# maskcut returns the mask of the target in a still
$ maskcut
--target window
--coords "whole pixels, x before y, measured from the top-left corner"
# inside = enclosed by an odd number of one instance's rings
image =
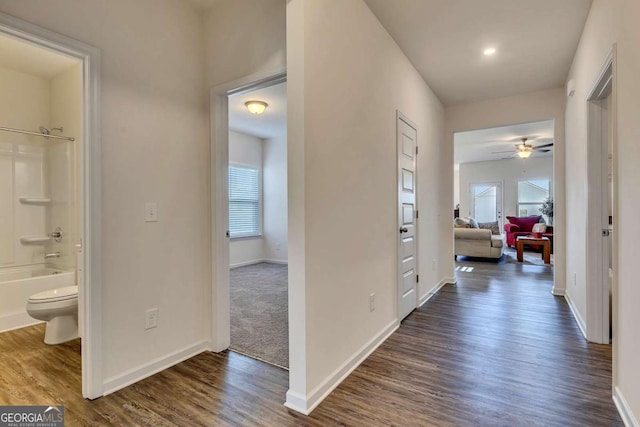
[[[261,185],[260,172],[257,168],[234,166],[229,166],[229,197],[228,201],[229,217],[229,230],[231,238],[261,236]]]
[[[550,180],[541,179],[537,180],[518,181],[518,203],[517,210],[518,216],[522,216],[541,215],[540,209],[545,198],[547,198],[550,194]],[[546,216],[544,220],[548,220]]]

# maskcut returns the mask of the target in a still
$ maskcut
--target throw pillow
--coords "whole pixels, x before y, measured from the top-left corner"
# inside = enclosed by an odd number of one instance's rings
[[[521,217],[507,216],[507,218],[511,224],[517,225],[520,229],[519,231],[527,232],[531,232],[533,227],[537,223],[539,223],[542,218],[542,215],[533,215],[535,216]]]
[[[538,223],[533,226],[532,231],[534,233],[544,233],[546,230],[546,224],[542,223]]]
[[[479,227],[478,223],[476,222],[474,218],[470,217],[469,218],[469,222],[471,226],[471,227],[468,228],[474,228],[478,229]]]
[[[493,221],[495,222],[490,222],[478,223],[479,228],[482,229],[489,229],[493,235],[499,235],[500,233],[498,222],[499,221]]]
[[[472,228],[469,221],[465,218],[464,218],[459,217],[454,219],[454,228]]]

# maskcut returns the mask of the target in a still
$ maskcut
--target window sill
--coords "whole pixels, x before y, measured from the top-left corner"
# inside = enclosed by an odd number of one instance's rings
[[[247,236],[231,237],[230,238],[231,241],[239,241],[248,240],[261,239],[264,237],[261,235],[255,235],[251,236]]]

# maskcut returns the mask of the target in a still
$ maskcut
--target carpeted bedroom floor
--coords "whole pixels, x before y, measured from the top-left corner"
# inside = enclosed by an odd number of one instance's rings
[[[288,269],[285,265],[266,263],[260,263],[253,265],[235,268],[230,270],[231,330],[231,349],[263,361],[283,367],[288,368]]]

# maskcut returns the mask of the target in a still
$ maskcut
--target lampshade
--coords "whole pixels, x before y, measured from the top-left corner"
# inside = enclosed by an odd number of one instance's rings
[[[266,102],[254,100],[249,101],[245,102],[245,105],[249,111],[253,114],[258,115],[264,113],[264,112],[268,105]]]

